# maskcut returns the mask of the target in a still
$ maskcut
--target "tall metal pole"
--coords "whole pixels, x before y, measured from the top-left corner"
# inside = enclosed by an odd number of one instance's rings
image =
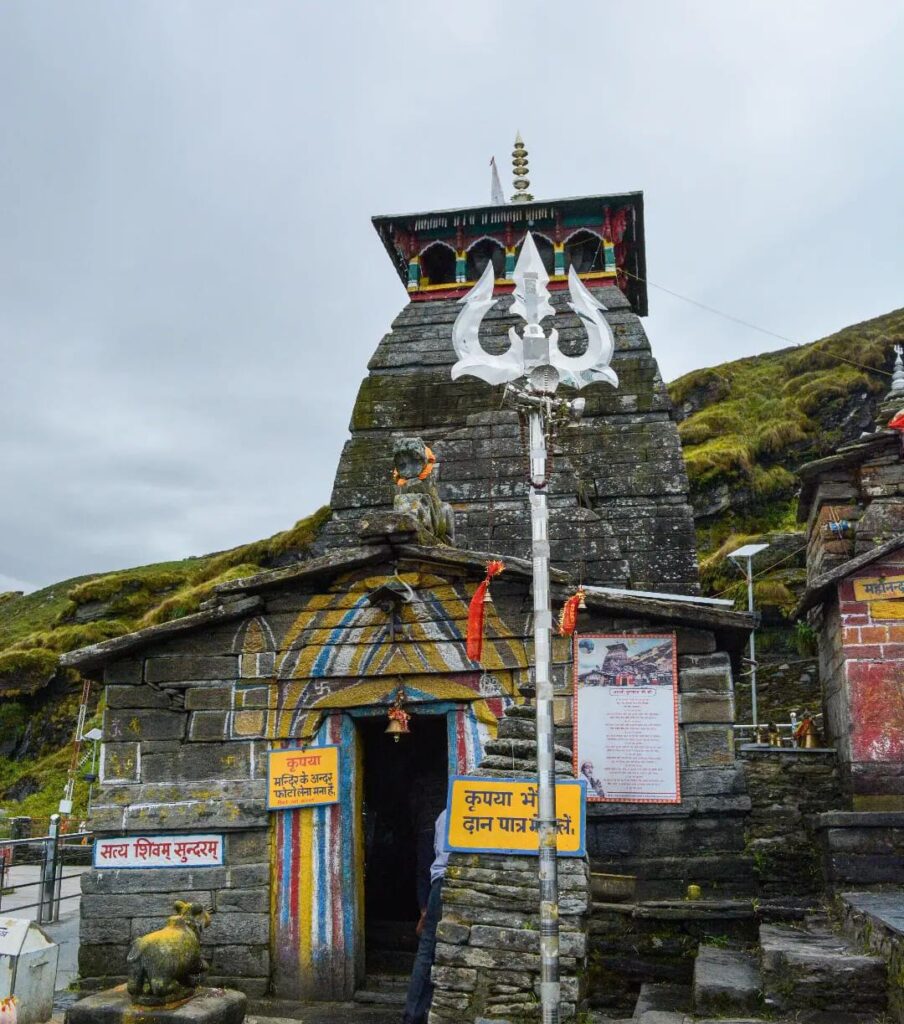
[[[553,687],[550,675],[550,639],[552,623],[549,584],[549,560],[548,511],[545,491],[547,459],[545,428],[549,410],[543,407],[529,411],[529,430],[531,481],[530,500],[532,537],[536,729],[537,756],[540,919],[541,1003],[543,1024],[558,1024],[560,1003],[559,960],[559,929],[553,705]]]
[[[750,631],[749,643],[751,670],[751,695],[752,721],[755,731],[758,724],[757,695],[757,671],[755,649],[755,628]],[[748,606],[749,613],[753,616],[754,608],[754,599],[752,565],[752,557],[748,555],[747,562]]]
[[[580,419],[585,399],[562,400],[554,397],[559,384],[578,390],[595,381],[606,381],[617,388],[619,379],[610,366],[615,344],[614,335],[603,315],[605,309],[584,286],[573,266],[569,271],[568,283],[571,309],[576,313],[589,339],[583,356],[566,356],[558,349],[558,331],[553,328],[547,336],[540,322],[555,315],[546,286],[549,278],[531,235],[527,232],[513,274],[515,289],[510,311],[527,323],[521,336],[511,327],[508,351],[494,356],[482,347],[478,334],[481,320],[494,303],[494,269],[489,263],[480,279],[462,300],[463,308],[453,327],[452,340],[458,358],[451,372],[453,380],[463,375],[475,376],[492,385],[506,384],[504,400],[528,417],[534,609],[534,640],[538,810],[541,984],[542,1024],[559,1024],[560,1007],[557,842],[553,710],[553,689],[550,673],[550,642],[552,623],[549,586],[549,549],[547,494],[547,430],[554,419],[564,421]]]

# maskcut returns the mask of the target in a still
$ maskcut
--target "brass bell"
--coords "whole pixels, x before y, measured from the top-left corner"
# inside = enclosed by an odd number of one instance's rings
[[[394,742],[398,742],[401,735],[406,735],[410,733],[407,723],[391,717],[385,730],[385,734],[393,736]]]
[[[579,599],[577,607],[579,611],[585,611],[587,608],[584,592],[582,588],[579,593]]]
[[[483,602],[485,604],[494,604],[490,590],[488,586],[484,593]]]

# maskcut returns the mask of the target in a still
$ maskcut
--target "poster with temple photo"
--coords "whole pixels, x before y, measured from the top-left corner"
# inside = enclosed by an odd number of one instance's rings
[[[601,802],[654,803],[680,803],[680,781],[678,739],[678,703],[676,642],[674,634],[606,634],[574,636],[574,676],[573,751],[576,776],[587,783],[587,800]]]

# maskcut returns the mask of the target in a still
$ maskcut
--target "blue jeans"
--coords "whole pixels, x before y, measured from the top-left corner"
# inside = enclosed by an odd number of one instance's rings
[[[435,950],[437,925],[442,915],[442,877],[431,884],[424,925],[420,938],[410,981],[403,1018],[403,1024],[425,1024],[432,1000],[434,986],[431,980],[431,973]]]

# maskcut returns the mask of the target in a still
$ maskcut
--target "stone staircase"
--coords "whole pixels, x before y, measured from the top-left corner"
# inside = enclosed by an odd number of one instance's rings
[[[892,1024],[904,1024],[904,1014],[888,1013],[889,993],[888,966],[883,956],[862,952],[862,944],[831,930],[825,916],[811,915],[800,927],[764,923],[760,928],[759,950],[725,948],[701,943],[696,957],[692,985],[643,983],[631,1019],[595,1013],[587,1018],[594,1024],[766,1024]]]
[[[400,1016],[405,1003],[409,980],[409,975],[392,973],[367,974],[362,988],[356,991],[354,995],[354,1003],[366,1005],[398,1008]]]

